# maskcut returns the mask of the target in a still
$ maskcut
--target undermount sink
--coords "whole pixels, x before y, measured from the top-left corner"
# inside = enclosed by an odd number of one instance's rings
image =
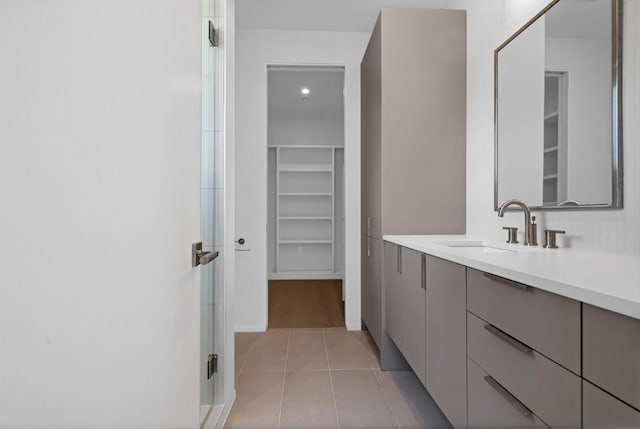
[[[512,253],[516,250],[505,249],[485,244],[480,241],[459,241],[455,242],[446,242],[440,243],[448,247],[473,249],[479,252],[488,253]]]

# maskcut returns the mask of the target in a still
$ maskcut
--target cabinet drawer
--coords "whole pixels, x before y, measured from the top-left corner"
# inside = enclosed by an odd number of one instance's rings
[[[537,351],[574,372],[580,374],[580,357],[581,352],[580,341],[580,303],[576,301],[505,279],[468,268],[467,283],[467,307],[471,312],[532,347]]]
[[[486,371],[552,428],[581,428],[581,381],[579,377],[499,330],[468,312],[467,325],[468,356]]]
[[[583,429],[600,429],[604,428],[617,429],[635,429],[640,428],[640,412],[627,405],[586,381],[583,381],[583,399],[584,403],[583,412]]]
[[[583,377],[636,408],[640,409],[640,320],[632,318],[585,304],[583,308]]]
[[[533,414],[529,414],[517,401],[515,397],[500,389],[476,363],[469,359],[467,361],[468,391],[468,428],[517,429],[525,429],[548,428],[540,419]]]

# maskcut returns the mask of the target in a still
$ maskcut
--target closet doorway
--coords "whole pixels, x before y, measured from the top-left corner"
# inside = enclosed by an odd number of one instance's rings
[[[344,177],[344,67],[312,66],[268,66],[268,175],[267,179],[268,279],[268,328],[316,328],[344,326]]]

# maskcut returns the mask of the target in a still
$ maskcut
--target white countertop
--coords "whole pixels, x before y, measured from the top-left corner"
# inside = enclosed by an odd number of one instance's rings
[[[632,317],[640,319],[640,256],[587,252],[569,248],[545,249],[541,246],[531,247],[520,244],[510,244],[479,240],[466,235],[384,235],[384,240],[434,256],[535,287],[544,290]],[[483,252],[480,248],[458,247],[450,247],[449,244],[462,243],[469,241],[477,242],[489,246],[514,252]]]

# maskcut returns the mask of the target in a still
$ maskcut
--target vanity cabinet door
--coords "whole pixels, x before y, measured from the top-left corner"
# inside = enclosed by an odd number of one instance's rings
[[[385,322],[386,332],[398,348],[402,348],[402,310],[401,267],[402,247],[393,243],[385,242]]]
[[[466,267],[441,259],[427,255],[426,262],[426,387],[433,398],[456,429],[467,427],[467,415],[466,392],[467,387],[466,366]]]
[[[363,253],[362,258],[363,262],[362,311],[362,318],[372,338],[379,348],[381,347],[382,321],[382,299],[383,253],[383,241],[378,239],[363,236]]]
[[[640,320],[589,305],[583,303],[583,360],[584,378],[640,410]]]
[[[583,380],[583,429],[600,429],[604,428],[617,429],[635,429],[640,428],[640,411],[636,410],[620,401],[588,382]]]
[[[382,270],[382,241],[363,235],[361,235],[361,258],[362,262],[361,273],[361,317],[367,329],[378,346],[380,348],[382,313],[381,300]]]
[[[422,383],[425,385],[425,294],[423,272],[424,254],[410,249],[403,248],[401,261],[402,267],[401,283],[402,287],[402,346],[400,350]]]
[[[370,264],[370,237],[361,234],[361,318],[363,323],[368,326],[371,321],[371,314],[372,310],[371,301],[371,286],[370,279],[371,275]]]

